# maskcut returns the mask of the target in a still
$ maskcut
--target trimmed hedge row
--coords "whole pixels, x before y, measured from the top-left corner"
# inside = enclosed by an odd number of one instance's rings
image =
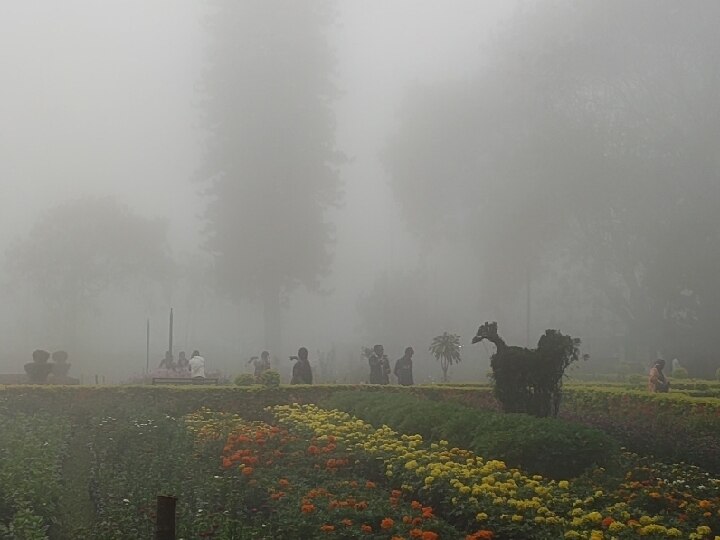
[[[321,402],[321,406],[343,410],[377,426],[385,424],[402,433],[419,434],[429,441],[447,440],[451,445],[466,448],[487,459],[498,459],[529,473],[559,479],[577,476],[594,465],[608,466],[619,453],[619,444],[601,431],[575,425],[556,419],[540,419],[523,414],[505,414],[478,410],[458,403],[430,401],[414,395],[395,393],[372,394],[367,392],[348,391],[336,393]]]
[[[683,461],[693,464],[713,473],[720,473],[720,398],[698,398],[679,393],[657,394],[640,391],[612,388],[575,387],[564,392],[561,416],[567,419],[602,429],[633,451],[674,462]]]

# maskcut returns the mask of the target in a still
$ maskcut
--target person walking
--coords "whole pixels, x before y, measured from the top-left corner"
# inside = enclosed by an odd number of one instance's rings
[[[205,360],[200,354],[198,350],[194,350],[189,363],[189,369],[192,379],[205,379]]]
[[[390,365],[387,357],[384,353],[384,347],[378,344],[373,347],[373,352],[368,359],[370,370],[370,384],[389,384]]]
[[[305,347],[301,347],[298,351],[297,357],[291,357],[291,359],[296,359],[297,361],[293,367],[292,374],[291,384],[312,384],[313,380],[311,367],[308,360],[308,351]]]
[[[406,386],[412,385],[414,384],[413,377],[413,369],[412,358],[414,351],[412,347],[407,347],[405,350],[404,356],[396,361],[393,372],[398,380],[398,384]]]

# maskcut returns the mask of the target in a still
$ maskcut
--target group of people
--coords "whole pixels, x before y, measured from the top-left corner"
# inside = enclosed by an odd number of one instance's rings
[[[290,360],[295,360],[293,367],[292,372],[291,384],[312,384],[313,380],[312,370],[308,358],[308,349],[302,346],[298,351],[297,355],[290,356]],[[256,380],[261,378],[263,374],[271,369],[270,356],[270,352],[266,350],[262,352],[260,357],[254,356],[249,359],[248,364],[253,364],[254,368],[254,376]]]
[[[191,358],[187,358],[185,351],[180,351],[177,362],[175,361],[172,353],[168,350],[159,365],[159,369],[163,369],[177,377],[187,377],[201,379],[205,379],[205,360],[200,354],[198,350],[193,351]]]
[[[368,359],[370,370],[369,383],[385,385],[390,384],[390,374],[391,372],[389,359],[384,353],[384,347],[378,344],[373,347],[373,352],[369,355]],[[408,386],[414,384],[413,377],[413,369],[412,358],[414,351],[412,347],[406,347],[404,356],[396,361],[392,372],[397,379],[397,384]]]

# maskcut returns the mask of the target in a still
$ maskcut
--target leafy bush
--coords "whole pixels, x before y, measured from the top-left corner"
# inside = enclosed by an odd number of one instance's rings
[[[258,378],[258,383],[263,385],[267,387],[279,387],[280,383],[280,375],[277,371],[271,370],[267,370],[262,373]]]
[[[680,367],[672,371],[672,377],[678,379],[687,379],[688,377],[688,373],[686,369],[681,367]]]
[[[247,373],[242,373],[235,377],[234,384],[238,386],[250,386],[256,383],[254,375]]]
[[[418,434],[431,441],[446,440],[452,445],[464,447],[488,459],[501,459],[510,466],[521,468],[525,471],[553,478],[575,477],[594,464],[608,466],[618,454],[619,446],[612,438],[598,430],[582,427],[563,421],[549,418],[539,419],[523,414],[505,414],[475,410],[459,403],[437,402],[402,393],[391,394],[350,391],[336,393],[323,401],[322,406],[344,410],[362,419],[379,426],[384,424],[403,433]]]

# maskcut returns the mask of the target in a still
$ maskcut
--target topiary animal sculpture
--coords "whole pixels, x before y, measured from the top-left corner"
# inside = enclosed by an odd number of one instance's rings
[[[578,347],[581,340],[566,336],[555,330],[547,330],[540,339],[536,349],[530,349],[514,346],[508,346],[498,334],[496,322],[491,323],[485,322],[479,329],[471,343],[477,343],[485,339],[495,344],[497,350],[491,357],[492,376],[494,384],[494,392],[504,412],[520,412],[542,417],[557,416],[561,397],[562,378],[567,367],[579,359]]]

